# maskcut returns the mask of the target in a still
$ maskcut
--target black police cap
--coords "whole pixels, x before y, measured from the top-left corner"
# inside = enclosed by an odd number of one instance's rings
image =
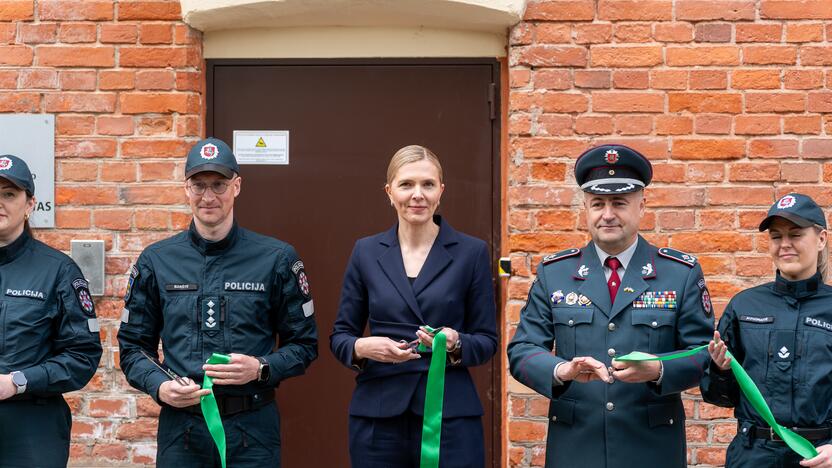
[[[791,193],[782,197],[773,204],[769,210],[767,216],[759,226],[759,231],[764,231],[769,228],[775,217],[780,217],[788,220],[800,227],[806,227],[817,225],[827,228],[826,220],[823,211],[815,202],[812,198],[806,195],[798,193]]]
[[[0,158],[0,177],[4,178],[22,190],[26,191],[29,196],[33,196],[35,191],[34,178],[28,166],[25,161],[18,157],[13,155],[2,155]]]
[[[227,178],[232,178],[235,174],[239,174],[239,167],[235,157],[231,149],[226,143],[219,139],[211,137],[197,142],[190,150],[187,156],[185,172],[186,179],[200,172],[216,172],[221,174]]]
[[[634,192],[642,189],[648,185],[652,179],[652,167],[648,159],[637,151],[624,145],[611,144],[594,147],[586,151],[578,157],[575,167],[575,177],[578,184],[583,191],[596,194],[609,195]]]

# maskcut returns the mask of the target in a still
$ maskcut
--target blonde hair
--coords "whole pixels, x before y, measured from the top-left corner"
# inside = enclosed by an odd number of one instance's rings
[[[436,166],[439,174],[439,182],[443,184],[443,173],[441,165],[437,156],[428,148],[418,145],[409,145],[400,149],[392,156],[387,169],[387,183],[391,184],[400,168],[407,164],[423,160],[427,160]]]
[[[823,281],[826,282],[828,278],[829,272],[829,240],[827,234],[827,243],[822,250],[818,252],[818,260],[817,269],[821,276]],[[819,225],[815,225],[814,227],[817,234],[820,235],[821,232],[826,231],[826,229]]]

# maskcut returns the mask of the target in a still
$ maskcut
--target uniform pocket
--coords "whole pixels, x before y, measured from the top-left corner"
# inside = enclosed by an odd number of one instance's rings
[[[752,379],[759,385],[764,383],[767,375],[767,371],[769,364],[771,350],[769,344],[771,332],[768,325],[753,324],[741,321],[739,337],[744,355],[742,365]]]
[[[549,412],[549,418],[552,423],[559,424],[572,425],[574,416],[575,402],[571,400],[562,399],[551,400]]]
[[[670,426],[680,424],[684,424],[684,419],[683,414],[679,408],[680,403],[674,402],[669,402],[665,403],[658,403],[648,404],[647,408],[648,416],[648,424],[650,428],[666,425]]]
[[[572,359],[576,354],[576,346],[577,340],[582,338],[586,339],[589,338],[588,331],[593,319],[593,309],[584,307],[555,307],[553,313],[555,328],[555,349],[557,355],[566,359]]]
[[[638,340],[643,345],[646,340],[649,353],[658,353],[671,351],[675,349],[675,325],[676,317],[673,309],[648,309],[644,310],[632,310],[632,323],[642,338]],[[640,351],[642,349],[635,348]]]

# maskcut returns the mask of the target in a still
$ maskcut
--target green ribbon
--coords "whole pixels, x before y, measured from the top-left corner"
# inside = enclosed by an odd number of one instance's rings
[[[200,404],[202,412],[205,422],[218,450],[220,456],[222,467],[226,468],[226,443],[225,434],[217,402],[213,392],[213,379],[206,374],[204,377],[202,388],[212,391],[210,393],[201,397]],[[223,354],[213,353],[206,362],[208,364],[227,364],[231,362],[231,357]]]
[[[420,468],[438,468],[439,462],[445,381],[446,355],[446,335],[440,330],[437,334],[433,328],[426,326],[422,327],[429,333],[435,333],[433,341],[433,350],[427,379],[422,432]],[[424,352],[429,349],[420,343],[417,351]]]
[[[806,439],[787,428],[777,423],[770,408],[767,404],[759,389],[742,366],[738,362],[728,350],[725,355],[730,359],[730,367],[743,393],[750,404],[779,437],[795,452],[805,459],[815,458],[819,454],[814,446]],[[707,348],[707,344],[693,349],[661,356],[657,356],[637,351],[614,359],[618,361],[664,361],[691,356]]]

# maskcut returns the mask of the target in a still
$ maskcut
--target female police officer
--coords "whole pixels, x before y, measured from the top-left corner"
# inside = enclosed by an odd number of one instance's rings
[[[826,222],[823,212],[811,198],[802,194],[792,193],[782,197],[772,207],[758,228],[769,233],[769,252],[777,270],[775,281],[742,291],[730,301],[709,346],[712,362],[701,385],[704,400],[720,406],[734,407],[739,431],[727,450],[726,467],[832,467],[832,297],[832,287],[825,284],[828,257]],[[774,434],[741,393],[736,380],[730,370],[730,359],[726,357],[726,345],[761,390],[777,422],[793,430],[816,445],[819,455],[804,461]]]
[[[99,329],[87,283],[77,265],[66,255],[32,238],[28,224],[28,219],[34,207],[34,181],[26,163],[16,156],[0,156],[0,467],[64,467],[68,461],[71,418],[69,409],[61,394],[79,389],[87,383],[96,371],[102,352],[99,337]]]

